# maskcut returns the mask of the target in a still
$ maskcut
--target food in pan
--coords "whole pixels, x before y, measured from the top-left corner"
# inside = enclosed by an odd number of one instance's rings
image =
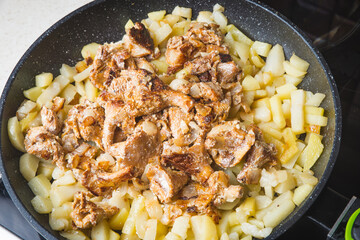
[[[264,238],[308,196],[318,181],[311,170],[324,148],[319,130],[328,123],[323,108],[319,107],[325,95],[321,93],[314,94],[297,87],[306,75],[309,63],[294,54],[286,61],[282,46],[252,40],[227,21],[221,5],[215,5],[213,12],[201,11],[195,21],[191,21],[192,13],[190,8],[176,7],[170,15],[163,11],[150,12],[147,19],[134,23],[130,19],[125,26],[126,33],[120,42],[100,44],[91,43],[83,47],[81,53],[84,59],[73,67],[63,64],[56,79],[51,73],[41,73],[35,77],[35,87],[24,91],[26,99],[8,123],[9,137],[15,148],[26,153],[20,157],[20,171],[35,195],[31,202],[37,212],[49,215],[50,227],[69,239],[241,239]]]

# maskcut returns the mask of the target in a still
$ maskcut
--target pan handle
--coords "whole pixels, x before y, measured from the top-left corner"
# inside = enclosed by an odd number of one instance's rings
[[[360,214],[353,214],[359,211],[360,207],[360,199],[353,197],[350,199],[337,192],[329,187],[326,187],[318,198],[314,204],[309,210],[306,216],[312,222],[327,233],[327,240],[337,240],[345,238],[345,233],[348,232],[352,238],[347,238],[354,240],[360,240],[357,235],[352,234],[354,228],[355,230],[357,226],[356,224],[360,221]]]

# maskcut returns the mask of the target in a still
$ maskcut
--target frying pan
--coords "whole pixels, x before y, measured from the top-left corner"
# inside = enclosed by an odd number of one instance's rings
[[[17,208],[36,230],[47,239],[62,239],[58,232],[51,230],[48,221],[48,215],[41,215],[35,212],[30,202],[34,196],[28,186],[26,181],[19,172],[19,158],[22,154],[12,146],[7,136],[7,122],[10,117],[14,116],[18,107],[24,99],[22,91],[34,86],[34,76],[42,72],[51,72],[56,76],[62,63],[73,65],[81,59],[80,50],[86,44],[92,42],[100,43],[118,41],[124,35],[124,25],[130,17],[134,22],[146,18],[148,12],[165,9],[169,12],[177,5],[193,8],[193,16],[197,16],[198,12],[204,10],[212,10],[213,5],[218,2],[225,7],[225,13],[229,20],[251,38],[273,44],[280,43],[284,48],[286,58],[290,57],[293,52],[310,63],[310,68],[300,87],[313,92],[321,92],[327,95],[322,105],[328,118],[328,125],[322,130],[324,149],[323,153],[313,168],[315,176],[319,178],[319,182],[306,200],[298,207],[279,225],[274,229],[268,239],[275,239],[292,226],[308,209],[319,195],[327,180],[334,165],[340,145],[341,123],[341,112],[338,92],[329,68],[320,53],[313,46],[308,38],[295,26],[280,14],[261,3],[247,0],[236,1],[230,0],[213,0],[201,1],[189,0],[185,1],[179,0],[149,0],[145,1],[125,0],[110,0],[89,3],[68,15],[55,24],[36,40],[23,56],[13,71],[2,93],[0,104],[1,138],[0,137],[1,155],[0,166],[3,182]]]

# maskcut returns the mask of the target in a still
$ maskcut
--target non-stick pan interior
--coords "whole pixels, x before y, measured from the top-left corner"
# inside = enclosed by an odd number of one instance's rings
[[[36,213],[31,206],[30,200],[34,197],[25,180],[19,173],[19,158],[21,154],[12,147],[8,139],[7,130],[7,122],[9,118],[14,116],[17,108],[24,99],[22,91],[34,86],[34,76],[42,72],[51,72],[56,76],[62,63],[73,65],[81,58],[80,49],[86,44],[92,42],[102,43],[120,40],[124,33],[124,25],[130,19],[136,21],[147,17],[149,11],[165,9],[169,12],[177,5],[193,8],[193,17],[200,11],[205,10],[211,11],[214,4],[218,2],[225,7],[225,13],[228,19],[253,39],[268,42],[272,44],[280,43],[284,48],[287,59],[294,52],[302,58],[306,59],[310,64],[309,72],[303,82],[302,87],[311,91],[325,93],[327,97],[322,105],[325,109],[329,120],[327,128],[323,128],[325,151],[314,167],[315,175],[322,178],[310,197],[279,226],[274,230],[270,238],[275,238],[291,226],[308,208],[320,191],[329,175],[335,160],[337,149],[334,145],[339,145],[340,133],[340,126],[335,123],[340,121],[340,112],[337,92],[327,68],[306,41],[296,30],[293,26],[281,18],[277,14],[266,9],[261,4],[245,1],[226,1],[220,2],[216,0],[204,1],[183,1],[179,0],[171,1],[162,0],[132,1],[127,0],[123,1],[110,0],[90,4],[78,10],[61,20],[39,38],[25,54],[13,72],[4,90],[1,100],[2,109],[1,128],[1,136],[2,172],[5,184],[13,200],[22,213],[33,226],[47,239],[61,238],[57,232],[51,230],[48,223],[48,216]]]

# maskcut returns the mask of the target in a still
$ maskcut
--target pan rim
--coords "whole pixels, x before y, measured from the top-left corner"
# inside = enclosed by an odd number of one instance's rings
[[[335,113],[335,131],[331,154],[330,154],[328,163],[322,175],[314,189],[305,202],[300,205],[297,210],[292,212],[287,220],[276,227],[267,239],[274,239],[278,237],[286,231],[296,222],[300,219],[315,201],[324,187],[331,173],[336,161],[340,147],[341,138],[342,122],[340,98],[335,81],[328,65],[319,50],[313,45],[311,41],[301,29],[280,13],[267,5],[259,1],[243,0],[243,1],[258,7],[276,17],[293,30],[305,43],[314,55],[324,71],[331,90]],[[2,126],[2,119],[4,108],[6,98],[17,75],[23,64],[37,45],[38,45],[50,34],[56,29],[71,18],[80,13],[94,6],[106,1],[105,0],[91,2],[73,11],[62,18],[54,24],[38,37],[30,47],[26,51],[20,59],[11,73],[5,85],[1,95],[0,104],[0,123]],[[0,171],[2,175],[2,180],[6,189],[15,205],[23,216],[34,228],[40,234],[47,239],[57,239],[54,235],[38,222],[32,214],[26,209],[9,181],[9,177],[5,169],[3,161],[3,152],[1,148],[0,159]],[[7,129],[0,128],[1,133]],[[0,146],[2,146],[1,137],[0,139]]]

